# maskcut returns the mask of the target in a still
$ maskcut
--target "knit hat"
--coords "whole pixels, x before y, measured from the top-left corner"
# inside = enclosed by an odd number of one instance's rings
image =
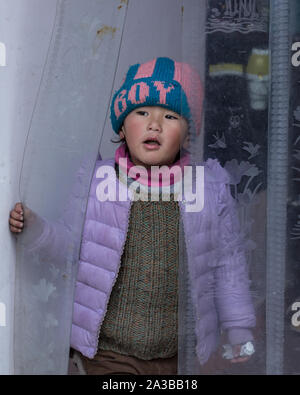
[[[201,126],[201,119],[203,95],[203,90],[201,81],[197,72],[191,68],[188,64],[176,62],[169,58],[161,57],[152,60],[146,63],[132,65],[129,69],[121,87],[114,95],[111,106],[111,122],[114,131],[118,134],[121,127],[127,115],[136,108],[146,106],[161,106],[171,110],[186,118],[190,125],[192,124],[196,129],[196,133],[199,133]]]

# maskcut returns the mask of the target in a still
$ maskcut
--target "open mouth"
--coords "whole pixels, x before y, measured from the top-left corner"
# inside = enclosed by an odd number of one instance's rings
[[[153,138],[150,138],[146,139],[143,143],[147,145],[147,146],[151,146],[156,147],[160,146],[162,144],[157,140],[159,139]]]

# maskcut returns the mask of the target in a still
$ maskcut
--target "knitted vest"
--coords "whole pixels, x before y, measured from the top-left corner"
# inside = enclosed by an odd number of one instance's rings
[[[132,204],[128,232],[118,277],[111,294],[105,319],[103,323],[99,341],[99,349],[110,350],[127,355],[132,355],[145,360],[171,357],[177,353],[177,318],[178,286],[177,282],[178,260],[179,207],[176,201],[165,201],[153,202],[137,201]]]

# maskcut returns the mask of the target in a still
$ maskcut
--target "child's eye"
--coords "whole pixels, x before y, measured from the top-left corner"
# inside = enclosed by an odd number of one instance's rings
[[[149,115],[148,114],[148,112],[147,111],[139,110],[135,112],[138,113],[136,114],[143,116]]]
[[[175,116],[170,114],[166,114],[165,118],[166,117],[168,119],[173,119],[177,120],[179,118]]]

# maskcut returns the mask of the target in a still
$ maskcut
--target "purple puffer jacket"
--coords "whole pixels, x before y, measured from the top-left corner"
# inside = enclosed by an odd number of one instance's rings
[[[191,296],[195,314],[196,353],[201,364],[205,363],[218,344],[220,329],[228,332],[228,341],[232,344],[244,343],[253,339],[250,328],[255,327],[255,316],[249,288],[249,281],[243,241],[239,227],[235,202],[230,194],[227,174],[217,161],[209,159],[204,165],[204,209],[198,212],[189,212],[184,197],[179,203],[185,236]],[[131,204],[131,200],[100,202],[96,195],[97,188],[101,181],[97,176],[98,169],[107,166],[111,173],[110,182],[117,187],[116,197],[127,195],[126,186],[118,181],[114,168],[114,159],[109,160],[97,160],[91,184],[83,232],[76,283],[71,336],[71,346],[89,358],[93,358],[97,351],[98,339],[112,289],[117,278],[123,250],[126,240]],[[52,251],[61,255],[65,259],[69,236],[65,236],[70,230],[74,214],[71,200],[69,213],[60,224],[55,225],[43,220],[36,219],[36,233],[32,224],[30,235],[35,241],[28,248],[32,250],[45,248],[48,255]],[[87,177],[82,170],[78,177]],[[73,196],[78,196],[78,191]]]
[[[250,328],[255,326],[255,317],[249,289],[249,282],[244,252],[244,245],[240,234],[235,203],[230,194],[228,183],[228,175],[216,160],[208,160],[205,165],[204,209],[199,212],[187,212],[184,198],[180,203],[180,211],[183,221],[188,261],[189,277],[192,299],[196,316],[196,350],[200,363],[205,363],[217,345],[220,329],[227,330],[230,344],[237,344],[252,340]],[[122,253],[126,239],[131,205],[131,201],[109,201],[101,202],[97,199],[96,191],[100,181],[97,177],[97,171],[100,166],[110,166],[114,175],[110,180],[126,193],[126,187],[116,179],[114,168],[114,160],[97,161],[91,185],[84,227],[75,293],[71,339],[71,346],[89,358],[93,358],[96,354],[101,325],[104,319],[110,295],[118,274]]]

